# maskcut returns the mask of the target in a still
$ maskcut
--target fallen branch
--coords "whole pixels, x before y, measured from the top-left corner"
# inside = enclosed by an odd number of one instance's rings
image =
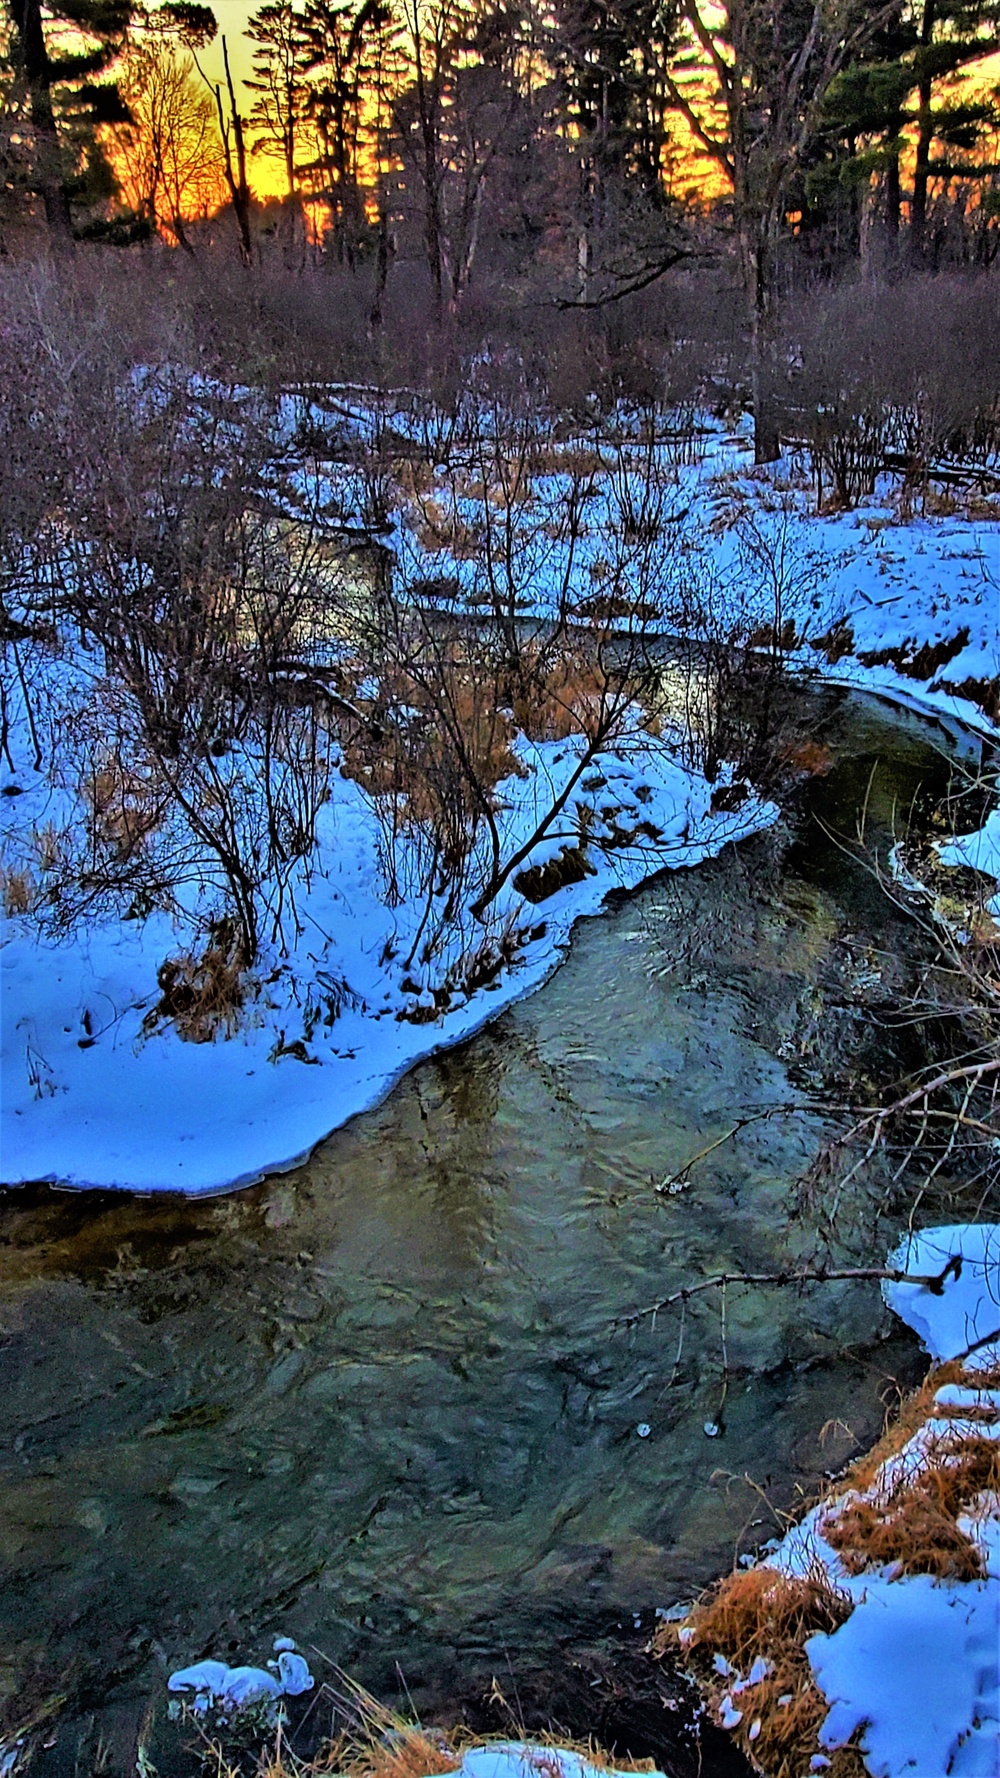
[[[821,1266],[796,1271],[789,1269],[765,1273],[732,1272],[720,1273],[679,1289],[655,1304],[616,1319],[613,1326],[630,1327],[647,1318],[655,1318],[660,1311],[680,1303],[684,1304],[694,1296],[708,1290],[733,1284],[781,1286],[839,1281],[883,1281],[920,1285],[939,1297],[949,1276],[960,1277],[963,1262],[961,1254],[952,1254],[939,1274],[920,1275],[889,1267],[833,1267]],[[982,1343],[987,1344],[990,1335]]]
[[[731,1128],[696,1152],[675,1172],[666,1176],[654,1189],[659,1194],[669,1194],[682,1183],[686,1182],[692,1168],[753,1124],[771,1119],[776,1116],[805,1114],[811,1112],[828,1115],[834,1108],[813,1104],[788,1104],[774,1106],[739,1119]]]

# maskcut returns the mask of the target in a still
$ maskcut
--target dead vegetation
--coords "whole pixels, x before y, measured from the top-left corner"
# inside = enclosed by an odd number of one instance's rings
[[[833,1633],[849,1616],[850,1600],[833,1588],[819,1564],[814,1575],[794,1579],[766,1566],[735,1573],[718,1583],[693,1609],[684,1626],[665,1625],[656,1638],[655,1651],[688,1661],[716,1710],[736,1682],[717,1673],[713,1658],[720,1655],[739,1674],[749,1674],[757,1660],[769,1663],[765,1676],[732,1698],[741,1715],[734,1737],[758,1769],[770,1778],[801,1778],[820,1749],[817,1735],[829,1707],[813,1680],[804,1644],[813,1633]],[[832,1756],[829,1770],[838,1778],[864,1778],[865,1768],[858,1752],[845,1747]]]
[[[968,627],[964,626],[952,637],[933,643],[926,641],[920,644],[910,637],[898,644],[878,650],[861,650],[857,657],[864,666],[890,665],[905,676],[922,681],[928,680],[958,656],[969,645],[970,635]]]
[[[892,1565],[899,1574],[930,1574],[942,1579],[969,1581],[983,1577],[982,1559],[974,1542],[957,1524],[961,1513],[982,1493],[996,1491],[1000,1483],[1000,1447],[990,1438],[974,1435],[940,1440],[929,1463],[916,1459],[885,1498],[880,1491],[872,1497],[851,1496],[820,1522],[823,1536],[837,1552],[848,1573],[859,1574],[868,1568]]]
[[[695,1605],[683,1623],[664,1625],[655,1638],[654,1651],[688,1663],[717,1715],[727,1695],[742,1716],[731,1732],[757,1769],[771,1778],[801,1778],[821,1751],[836,1778],[860,1778],[867,1771],[858,1748],[849,1744],[829,1754],[817,1738],[830,1706],[814,1682],[805,1644],[814,1633],[834,1633],[852,1611],[850,1595],[838,1589],[818,1555],[809,1574],[797,1577],[765,1564],[726,1576]],[[937,1392],[949,1383],[980,1392],[1000,1384],[999,1367],[976,1371],[957,1359],[931,1369],[921,1386],[906,1397],[878,1443],[829,1487],[827,1511],[819,1510],[817,1532],[836,1552],[848,1575],[887,1569],[892,1579],[921,1573],[960,1583],[979,1580],[984,1572],[977,1545],[957,1521],[982,1497],[1000,1493],[1000,1442],[968,1428],[968,1410],[936,1403]],[[740,1682],[762,1660],[769,1670],[753,1685]],[[719,1655],[733,1672],[720,1671]]]
[[[511,1735],[478,1735],[463,1725],[447,1728],[425,1727],[377,1701],[367,1690],[338,1670],[333,1681],[323,1684],[317,1697],[332,1708],[334,1721],[343,1725],[307,1759],[293,1752],[280,1721],[255,1720],[250,1712],[238,1713],[247,1721],[207,1725],[190,1711],[184,1717],[196,1736],[193,1750],[199,1754],[205,1778],[284,1778],[435,1778],[460,1769],[464,1753],[472,1746],[510,1745]],[[609,1754],[592,1740],[582,1741],[543,1731],[526,1736],[516,1729],[517,1742],[525,1744],[525,1778],[562,1778],[558,1753],[575,1754],[601,1772],[650,1773],[655,1761]]]
[[[29,871],[0,866],[0,902],[5,916],[12,917],[30,912],[35,894],[35,887]]]
[[[144,1030],[151,1032],[164,1022],[170,1022],[182,1040],[199,1044],[213,1041],[220,1033],[231,1034],[237,1027],[248,993],[246,962],[238,933],[232,920],[221,919],[211,928],[209,942],[200,954],[186,952],[162,962],[156,975],[161,997],[144,1021]]]

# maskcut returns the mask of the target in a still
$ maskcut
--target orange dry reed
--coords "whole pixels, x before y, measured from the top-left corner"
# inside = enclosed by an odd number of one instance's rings
[[[982,1577],[983,1567],[977,1547],[956,1523],[962,1512],[979,1494],[1000,1489],[1000,1444],[979,1435],[941,1442],[933,1461],[905,1479],[887,1501],[858,1498],[850,1501],[824,1521],[823,1536],[838,1552],[847,1571],[857,1574],[866,1568],[897,1564],[900,1574],[928,1573],[943,1579],[970,1581]]]
[[[1000,1368],[970,1372],[956,1359],[931,1371],[922,1386],[902,1403],[898,1418],[871,1452],[854,1464],[836,1485],[821,1532],[851,1574],[896,1563],[898,1574],[925,1573],[963,1582],[980,1578],[982,1567],[977,1548],[956,1522],[979,1495],[1000,1492],[1000,1442],[973,1431],[949,1427],[950,1410],[935,1403],[936,1392],[948,1382],[979,1390],[1000,1387]],[[708,1657],[722,1654],[738,1673],[746,1675],[759,1655],[769,1662],[768,1676],[731,1699],[742,1715],[733,1733],[756,1769],[773,1778],[801,1778],[820,1749],[818,1734],[829,1708],[814,1682],[804,1644],[816,1632],[832,1633],[849,1616],[851,1601],[834,1588],[825,1569],[818,1565],[815,1574],[797,1579],[765,1566],[732,1575],[713,1588],[688,1616],[683,1639],[677,1626],[664,1627],[655,1647],[688,1658],[708,1696],[717,1706],[734,1683],[718,1676]],[[848,1745],[827,1755],[826,1778],[863,1778],[866,1769],[856,1746]],[[882,1470],[927,1423],[939,1431],[902,1466],[898,1477]]]
[[[733,1734],[756,1767],[773,1778],[799,1778],[810,1769],[810,1759],[820,1751],[818,1733],[829,1707],[814,1683],[804,1644],[813,1633],[835,1631],[850,1613],[850,1601],[834,1589],[821,1569],[811,1577],[789,1577],[771,1568],[761,1567],[731,1575],[721,1582],[692,1610],[687,1627],[693,1630],[694,1665],[708,1694],[718,1704],[729,1687],[699,1655],[722,1654],[739,1673],[746,1674],[760,1655],[770,1663],[766,1677],[733,1699],[742,1717]],[[847,1746],[830,1756],[832,1778],[864,1778],[865,1768],[856,1750]],[[658,1637],[659,1652],[675,1651],[680,1638],[671,1624]]]

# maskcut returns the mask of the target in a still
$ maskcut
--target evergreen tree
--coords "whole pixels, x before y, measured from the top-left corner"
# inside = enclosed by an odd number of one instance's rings
[[[994,164],[975,154],[999,120],[996,100],[988,96],[968,97],[962,75],[994,49],[1000,24],[1000,4],[952,4],[950,0],[920,0],[865,45],[865,53],[842,71],[832,85],[824,107],[825,130],[803,185],[806,211],[822,227],[838,191],[856,196],[878,176],[882,181],[882,217],[890,236],[898,235],[904,194],[903,170],[911,164],[910,237],[915,257],[924,250],[931,181],[982,181],[994,172]]]
[[[149,18],[137,0],[56,0],[43,8],[41,0],[4,0],[10,21],[8,57],[12,90],[19,96],[30,137],[21,171],[24,192],[41,200],[50,236],[55,243],[68,243],[74,231],[74,213],[89,210],[114,196],[114,178],[98,142],[98,126],[132,121],[112,73],[133,24]],[[179,0],[156,13],[162,28],[172,29],[188,41],[204,41],[215,32],[215,20],[208,7]],[[81,220],[77,232],[107,232],[103,225]]]
[[[298,190],[297,165],[299,138],[303,126],[309,90],[306,78],[308,46],[301,13],[290,0],[269,0],[251,18],[246,34],[255,45],[254,76],[243,83],[256,95],[248,123],[256,133],[253,151],[279,160],[283,168],[287,198],[292,199]]]
[[[955,92],[955,77],[996,50],[1000,25],[1000,0],[988,0],[982,4],[965,4],[958,0],[920,0],[918,22],[919,37],[913,60],[917,99],[916,122],[917,134],[910,216],[911,239],[915,256],[924,250],[930,181],[934,178],[978,177],[982,170],[966,158],[997,119],[996,105],[987,100],[970,100]],[[942,151],[935,157],[935,145]]]

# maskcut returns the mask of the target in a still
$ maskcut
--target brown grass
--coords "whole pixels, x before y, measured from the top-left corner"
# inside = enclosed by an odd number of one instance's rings
[[[809,1770],[811,1756],[821,1751],[817,1735],[830,1707],[814,1683],[804,1643],[815,1632],[833,1633],[850,1614],[850,1601],[834,1589],[822,1569],[807,1578],[792,1578],[770,1568],[762,1567],[732,1574],[714,1587],[692,1611],[686,1626],[695,1632],[690,1644],[703,1687],[716,1706],[730,1688],[726,1681],[717,1677],[705,1657],[721,1653],[740,1673],[747,1673],[759,1655],[767,1659],[772,1667],[765,1679],[741,1692],[733,1701],[743,1718],[732,1734],[747,1755],[770,1778],[799,1778]],[[847,1746],[831,1756],[833,1778],[864,1778],[865,1768],[858,1752]],[[675,1653],[680,1644],[677,1628],[671,1624],[658,1633],[657,1651]],[[759,1728],[751,1741],[750,1732],[758,1723]]]
[[[453,734],[436,718],[435,701],[449,710],[450,726],[460,732],[465,758],[478,785],[489,791],[506,777],[525,775],[511,747],[515,727],[497,707],[496,687],[477,680],[457,650],[454,658],[442,664],[434,696],[403,672],[383,675],[378,704],[389,709],[405,704],[421,715],[404,728],[391,725],[380,731],[347,728],[342,737],[343,770],[373,795],[400,798],[405,820],[432,823],[441,811],[443,796],[459,800],[470,819],[479,807],[468,776],[455,757]]]
[[[825,636],[816,638],[811,645],[817,650],[823,652],[828,662],[833,665],[852,653],[854,648],[854,636],[852,626],[846,622],[841,622],[833,627]]]
[[[189,1042],[202,1043],[212,1041],[220,1031],[234,1032],[246,997],[246,974],[238,942],[231,922],[223,920],[216,923],[209,943],[200,955],[189,952],[164,960],[156,974],[162,997],[143,1023],[150,1031],[162,1020],[171,1020],[179,1036]]]
[[[0,900],[5,916],[11,917],[29,912],[31,907],[34,895],[34,883],[28,870],[13,870],[0,867]]]
[[[890,665],[905,676],[920,680],[929,679],[952,661],[968,646],[970,635],[968,627],[964,625],[954,637],[935,642],[924,642],[918,645],[914,639],[907,639],[895,646],[873,651],[859,651],[857,658],[865,666]]]
[[[969,1380],[960,1361],[952,1360],[930,1370],[920,1387],[902,1399],[895,1415],[871,1450],[852,1462],[836,1485],[838,1494],[849,1491],[863,1492],[871,1487],[883,1465],[900,1452],[934,1413],[936,1391],[948,1383],[965,1383]]]
[[[512,688],[511,702],[515,722],[530,740],[564,740],[575,733],[591,737],[609,689],[606,677],[582,652],[571,651],[545,666],[533,663],[529,653],[525,650],[520,683]]]
[[[152,789],[141,776],[126,769],[116,759],[109,759],[93,771],[85,785],[85,796],[90,807],[94,830],[98,838],[124,858],[128,857],[157,826],[160,812]]]
[[[341,1675],[344,1692],[337,1698],[354,1719],[353,1726],[325,1745],[315,1759],[306,1763],[291,1761],[278,1739],[274,1756],[261,1761],[259,1778],[297,1778],[430,1778],[457,1770],[467,1747],[511,1740],[511,1736],[480,1736],[463,1726],[446,1729],[426,1729],[377,1702],[366,1690]],[[556,1778],[560,1770],[556,1756],[557,1750],[573,1751],[602,1771],[616,1770],[645,1775],[654,1769],[654,1761],[612,1757],[591,1741],[579,1743],[556,1735],[533,1733],[525,1737],[537,1751],[531,1766],[540,1778]]]
[[[980,1578],[983,1566],[974,1543],[956,1523],[980,1494],[1000,1491],[1000,1442],[948,1424],[953,1414],[968,1422],[968,1411],[936,1405],[935,1393],[948,1382],[979,1390],[1000,1387],[1000,1366],[973,1372],[955,1359],[930,1371],[921,1387],[902,1400],[897,1417],[871,1452],[855,1462],[835,1484],[821,1532],[851,1574],[896,1563],[898,1575],[923,1573],[964,1582]],[[732,1685],[715,1673],[710,1657],[721,1653],[744,1676],[760,1655],[772,1664],[767,1677],[732,1700],[743,1716],[733,1735],[756,1767],[771,1778],[800,1778],[819,1749],[818,1732],[830,1708],[813,1681],[804,1643],[816,1632],[832,1633],[848,1616],[852,1605],[819,1563],[808,1578],[790,1577],[766,1566],[735,1573],[716,1585],[692,1610],[683,1626],[664,1626],[653,1647],[688,1660],[709,1700],[717,1707]],[[852,1743],[830,1755],[832,1778],[862,1778],[866,1770],[859,1751]],[[882,1473],[927,1423],[934,1429],[927,1449],[914,1449],[912,1462]]]
[[[586,477],[603,473],[606,467],[599,451],[590,446],[577,443],[557,444],[549,442],[539,444],[532,455],[531,463],[532,473],[537,476],[547,476]]]
[[[796,773],[808,777],[824,776],[831,770],[834,762],[831,750],[825,744],[812,740],[805,740],[791,744],[783,750],[782,757],[786,764]]]
[[[942,1579],[969,1581],[983,1577],[983,1567],[978,1548],[956,1523],[962,1512],[979,1494],[1000,1489],[1000,1445],[976,1434],[954,1440],[945,1434],[930,1463],[923,1463],[903,1479],[887,1500],[853,1498],[822,1522],[822,1535],[838,1553],[847,1571],[856,1575],[869,1567],[897,1564],[899,1574],[930,1574]]]

